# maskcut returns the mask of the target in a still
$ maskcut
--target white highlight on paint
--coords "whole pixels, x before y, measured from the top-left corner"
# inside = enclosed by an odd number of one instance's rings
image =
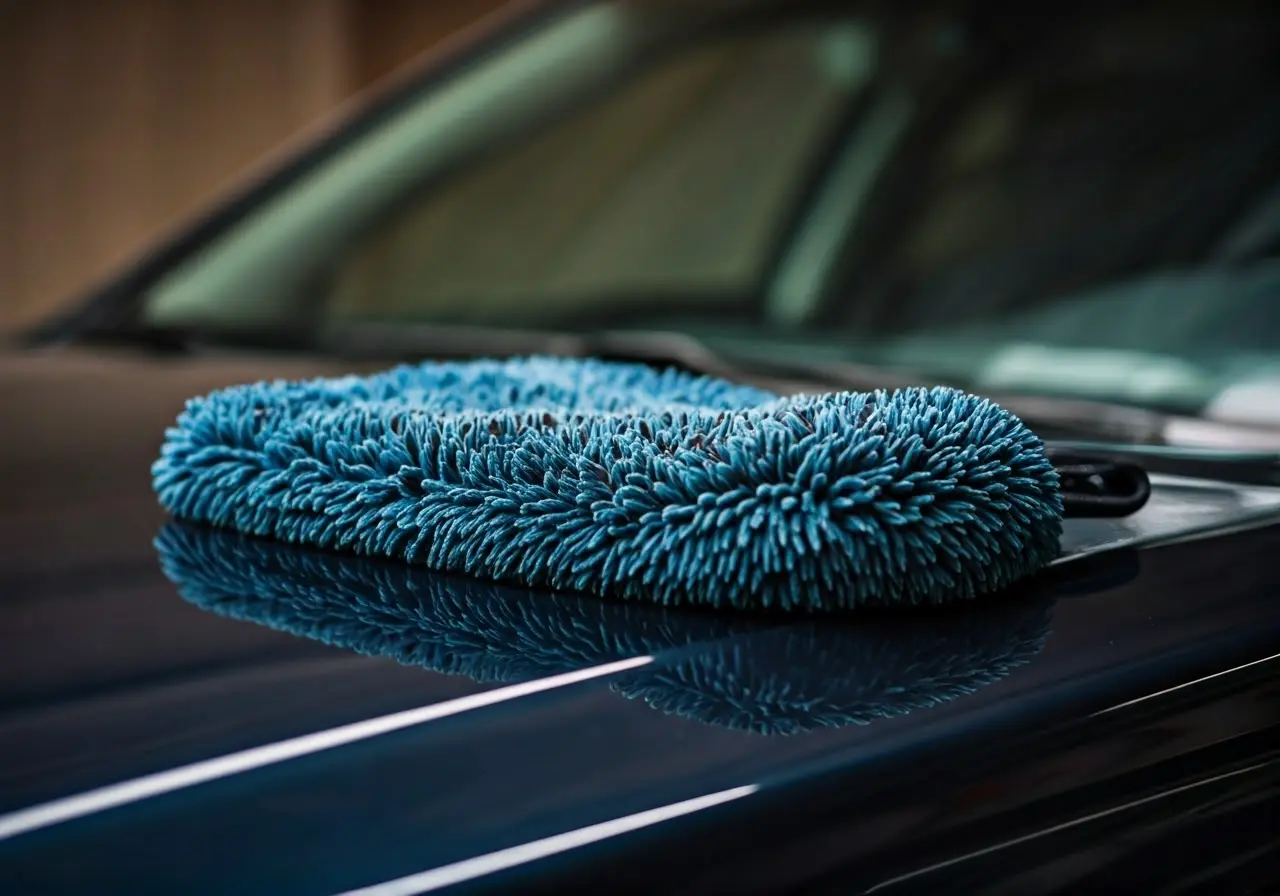
[[[363,888],[344,892],[339,896],[412,896],[450,886],[514,867],[748,796],[760,790],[758,785],[746,785],[646,811],[560,834]]]
[[[1255,666],[1271,662],[1280,659],[1280,654],[1274,654],[1269,656],[1176,685],[1121,703],[1108,707],[1093,714],[1095,716],[1123,709],[1145,701],[1157,698],[1199,684]]]
[[[373,718],[221,756],[55,800],[0,816],[0,840],[241,773],[372,738],[446,717],[629,670],[651,663],[654,657],[640,656]]]
[[[883,881],[863,891],[864,894],[874,893],[922,876],[1043,837],[1182,793],[1214,783],[1254,772],[1267,766],[1270,762],[1263,762],[1169,789],[1107,809],[1087,815],[950,859]]]

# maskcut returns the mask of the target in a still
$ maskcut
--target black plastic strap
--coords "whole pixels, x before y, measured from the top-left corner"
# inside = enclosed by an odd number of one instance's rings
[[[1151,493],[1151,486],[1146,470],[1136,464],[1102,458],[1084,456],[1051,450],[1049,456],[1059,474],[1064,503],[1064,516],[1069,517],[1123,517],[1135,513],[1147,503]]]

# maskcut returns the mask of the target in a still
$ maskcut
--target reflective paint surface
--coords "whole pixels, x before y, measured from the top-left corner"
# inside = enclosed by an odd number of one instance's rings
[[[600,670],[599,656],[560,657],[563,686],[514,691],[514,683],[448,674],[211,613],[183,600],[160,569],[152,540],[164,522],[149,491],[146,470],[163,427],[187,394],[277,370],[234,362],[156,365],[70,357],[27,363],[21,399],[5,399],[6,432],[20,419],[29,444],[1,472],[11,499],[0,515],[0,623],[8,653],[0,689],[0,815],[11,825],[14,813],[279,744],[435,707],[468,706],[285,757],[19,831],[0,842],[0,892],[337,893],[481,869],[458,884],[497,890],[560,890],[607,881],[615,892],[731,887],[758,893],[796,884],[833,892],[1005,888],[1039,892],[1140,881],[1153,870],[1184,877],[1215,863],[1247,882],[1267,873],[1267,813],[1275,810],[1280,699],[1279,528],[1258,514],[1259,491],[1157,482],[1156,516],[1131,519],[1145,541],[1055,568],[1019,599],[1048,601],[1047,636],[1028,661],[969,693],[887,717],[787,734],[759,734],[653,705],[654,681],[718,685],[683,672],[724,669],[779,689],[805,670],[773,646],[798,636],[804,623],[781,621],[723,634],[712,628],[665,641],[642,667]],[[904,618],[881,623],[885,670],[898,643],[922,650],[922,626]],[[41,418],[33,409],[56,402],[76,411],[73,420]],[[618,688],[643,669],[650,689],[630,700]],[[862,630],[837,648],[873,658]],[[95,451],[83,450],[82,432],[95,432]]]

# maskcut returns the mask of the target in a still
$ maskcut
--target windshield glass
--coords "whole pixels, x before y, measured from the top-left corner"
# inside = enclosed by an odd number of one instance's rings
[[[146,324],[229,330],[280,327],[342,331],[370,323],[571,329],[632,328],[682,330],[731,350],[757,348],[899,368],[966,385],[1110,400],[1187,413],[1280,423],[1280,11],[1272,3],[1074,4],[1055,11],[983,3],[671,2],[576,4],[461,68],[169,272],[147,295],[141,311]]]

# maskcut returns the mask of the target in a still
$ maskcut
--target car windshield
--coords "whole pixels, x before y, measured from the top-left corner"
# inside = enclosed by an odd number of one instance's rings
[[[957,384],[1094,399],[1280,425],[1280,7],[1268,2],[1078,3],[1056,9],[976,3],[648,2],[573,4],[534,21],[415,95],[171,269],[146,292],[139,314],[146,325],[245,331],[280,328],[351,332],[363,326],[674,330],[744,352],[757,349],[906,370]]]

